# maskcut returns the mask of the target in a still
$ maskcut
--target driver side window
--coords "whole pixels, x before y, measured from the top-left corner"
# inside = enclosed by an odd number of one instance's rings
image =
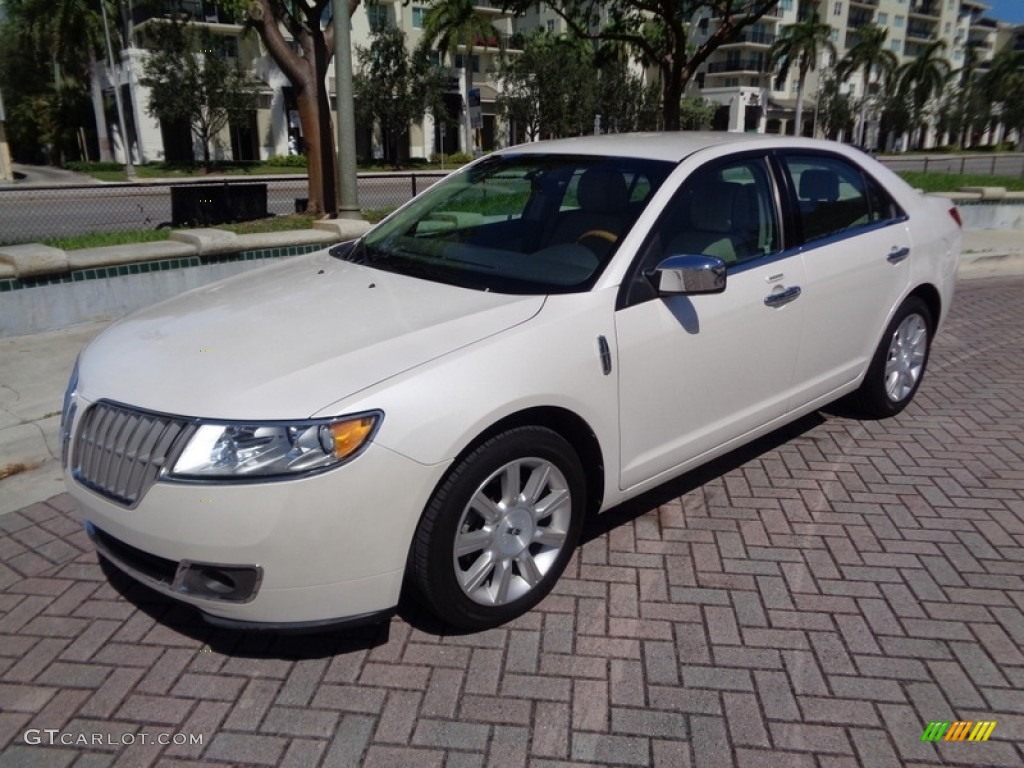
[[[707,166],[697,171],[687,180],[667,208],[659,229],[663,245],[661,258],[681,254],[707,255],[718,257],[731,267],[779,251],[780,238],[770,174],[765,159],[760,156]]]

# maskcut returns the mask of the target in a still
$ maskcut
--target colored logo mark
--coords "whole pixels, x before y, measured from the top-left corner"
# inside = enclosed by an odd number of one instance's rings
[[[921,741],[933,742],[942,741],[972,741],[979,742],[988,740],[994,730],[997,721],[931,721],[922,735]]]

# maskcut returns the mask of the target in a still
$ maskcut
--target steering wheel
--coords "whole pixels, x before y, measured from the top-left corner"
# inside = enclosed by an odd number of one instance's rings
[[[580,235],[576,240],[576,244],[582,244],[583,241],[589,238],[594,237],[603,239],[612,244],[618,243],[619,236],[607,230],[599,229],[591,229]]]

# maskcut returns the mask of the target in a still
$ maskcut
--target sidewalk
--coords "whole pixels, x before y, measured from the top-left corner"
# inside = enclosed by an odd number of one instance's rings
[[[106,327],[107,323],[101,322],[76,326],[58,331],[0,340],[0,478],[21,466],[25,469],[0,480],[0,516],[64,492],[59,464],[59,420],[64,390],[75,359],[82,346]],[[1024,231],[973,230],[964,232],[964,249],[960,272],[962,279],[1018,274],[1024,274]]]
[[[109,324],[104,322],[82,325],[59,331],[0,340],[0,478],[22,465],[25,469],[0,480],[0,516],[63,492],[62,476],[59,465],[59,422],[63,396],[74,361],[81,347]]]
[[[994,276],[1008,274],[1024,274],[1024,230],[965,230],[959,275],[963,279]]]

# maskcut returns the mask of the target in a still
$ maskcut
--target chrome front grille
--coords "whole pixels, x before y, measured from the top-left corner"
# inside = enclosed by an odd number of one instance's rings
[[[194,429],[187,420],[142,411],[111,403],[99,402],[86,411],[76,432],[72,459],[74,476],[79,482],[118,503],[130,507],[138,503],[156,479],[168,460]]]

